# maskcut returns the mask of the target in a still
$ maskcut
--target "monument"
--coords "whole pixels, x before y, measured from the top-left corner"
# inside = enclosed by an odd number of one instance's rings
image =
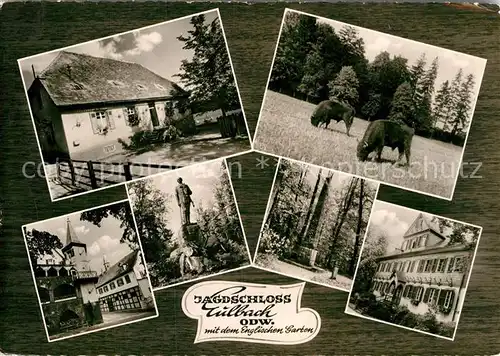
[[[179,177],[177,180],[178,184],[175,189],[175,194],[178,205],[180,209],[181,225],[178,235],[179,247],[171,254],[179,259],[180,273],[182,277],[187,272],[192,272],[198,274],[203,271],[202,257],[198,256],[200,247],[203,245],[203,238],[197,222],[191,223],[190,210],[192,204],[194,208],[194,203],[191,197],[192,192],[189,186],[183,182],[183,179]]]
[[[190,207],[192,203],[194,207],[194,203],[191,198],[192,192],[190,188],[187,184],[183,183],[183,179],[179,177],[177,180],[178,184],[175,189],[175,194],[180,211],[181,217],[181,225],[184,226],[190,223]]]

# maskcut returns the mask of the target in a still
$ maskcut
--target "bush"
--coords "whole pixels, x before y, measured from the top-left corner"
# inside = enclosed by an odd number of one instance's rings
[[[259,251],[261,252],[275,255],[280,258],[285,258],[289,257],[291,251],[292,245],[291,247],[290,239],[286,237],[282,237],[266,225],[262,231],[259,246]]]
[[[171,124],[185,136],[189,135],[193,135],[197,133],[198,131],[196,125],[196,123],[192,115],[186,115],[181,118],[172,122]]]
[[[145,148],[154,145],[174,141],[179,137],[183,136],[182,131],[172,125],[166,126],[168,127],[157,128],[153,130],[138,131],[128,138],[131,142],[127,143],[119,138],[118,140],[122,145],[125,149],[132,150],[136,150]]]
[[[414,314],[405,306],[394,305],[388,302],[381,302],[377,301],[374,295],[370,293],[371,297],[369,294],[359,296],[356,303],[356,307],[363,313],[377,319],[435,334],[443,336],[452,337],[455,326],[455,323],[443,323],[438,321],[434,312],[430,311],[423,315]]]

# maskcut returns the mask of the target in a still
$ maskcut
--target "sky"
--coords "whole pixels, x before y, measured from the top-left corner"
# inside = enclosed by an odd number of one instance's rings
[[[181,61],[185,59],[190,60],[195,52],[191,50],[185,50],[181,47],[185,44],[176,38],[181,35],[188,36],[188,31],[193,28],[190,23],[191,17],[160,23],[147,28],[132,31],[102,39],[97,39],[93,41],[64,48],[67,51],[137,63],[167,79],[175,82],[182,86],[175,74],[179,73]],[[33,78],[31,66],[34,65],[36,73],[43,71],[63,48],[53,51],[21,59],[20,64],[27,89],[32,84]],[[205,13],[206,23],[211,22],[219,16],[216,10]]]
[[[81,213],[79,212],[32,224],[26,226],[27,230],[36,229],[40,231],[45,231],[58,236],[63,245],[66,245],[66,223],[68,216],[79,240],[83,243],[87,244],[87,250],[90,269],[99,273],[103,268],[103,255],[111,266],[132,251],[126,243],[119,243],[124,230],[120,227],[120,221],[112,217],[104,218],[100,228],[90,222],[80,221],[80,217]],[[127,202],[121,202],[120,204],[130,204]]]
[[[486,64],[486,60],[481,58],[458,52],[391,35],[376,31],[356,26],[350,25],[356,29],[360,37],[363,38],[365,45],[365,54],[370,63],[381,51],[386,51],[391,54],[391,57],[400,55],[408,59],[408,63],[411,67],[416,62],[423,52],[426,54],[428,68],[435,57],[438,57],[439,68],[437,77],[435,83],[435,89],[438,90],[442,83],[446,80],[452,81],[459,69],[462,68],[465,76],[473,73],[476,83],[473,91],[475,99],[479,92],[480,84]],[[348,24],[323,18],[318,18],[318,22],[325,23],[334,28],[337,33]]]
[[[168,227],[175,233],[180,230],[181,226],[180,211],[175,196],[175,188],[177,185],[177,179],[181,177],[184,183],[188,185],[192,192],[192,199],[196,207],[202,206],[206,208],[210,206],[214,203],[214,187],[218,184],[220,176],[222,160],[215,161],[201,164],[165,173],[148,179],[156,188],[169,195],[168,210]],[[195,210],[191,205],[191,222],[195,222],[197,218]]]

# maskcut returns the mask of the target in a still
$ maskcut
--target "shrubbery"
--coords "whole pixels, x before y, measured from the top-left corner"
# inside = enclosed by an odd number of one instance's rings
[[[455,326],[455,323],[443,323],[438,321],[434,312],[430,311],[423,315],[419,315],[411,312],[406,306],[401,306],[393,304],[389,301],[378,301],[373,293],[368,292],[363,294],[356,294],[351,300],[362,314],[381,320],[411,328],[417,329],[423,331],[448,337],[452,337]]]
[[[259,245],[259,251],[264,253],[276,255],[279,258],[286,258],[290,256],[292,246],[290,239],[285,236],[282,237],[271,229],[266,225],[262,231],[260,240]]]
[[[130,142],[128,143],[118,138],[118,140],[126,150],[137,150],[141,149],[157,144],[170,142],[174,141],[178,138],[184,136],[183,132],[177,128],[173,124],[165,127],[159,128],[152,130],[139,131],[130,136]]]

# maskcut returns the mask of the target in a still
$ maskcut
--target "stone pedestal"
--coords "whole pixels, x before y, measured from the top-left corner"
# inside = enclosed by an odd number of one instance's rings
[[[307,247],[299,246],[297,250],[297,254],[298,262],[307,266],[309,266],[313,267],[315,264],[315,262],[317,254],[317,250],[313,249]]]
[[[205,242],[201,233],[201,231],[197,223],[190,223],[182,226],[179,233],[182,240],[186,242],[193,243],[197,245],[198,246],[202,246]]]

